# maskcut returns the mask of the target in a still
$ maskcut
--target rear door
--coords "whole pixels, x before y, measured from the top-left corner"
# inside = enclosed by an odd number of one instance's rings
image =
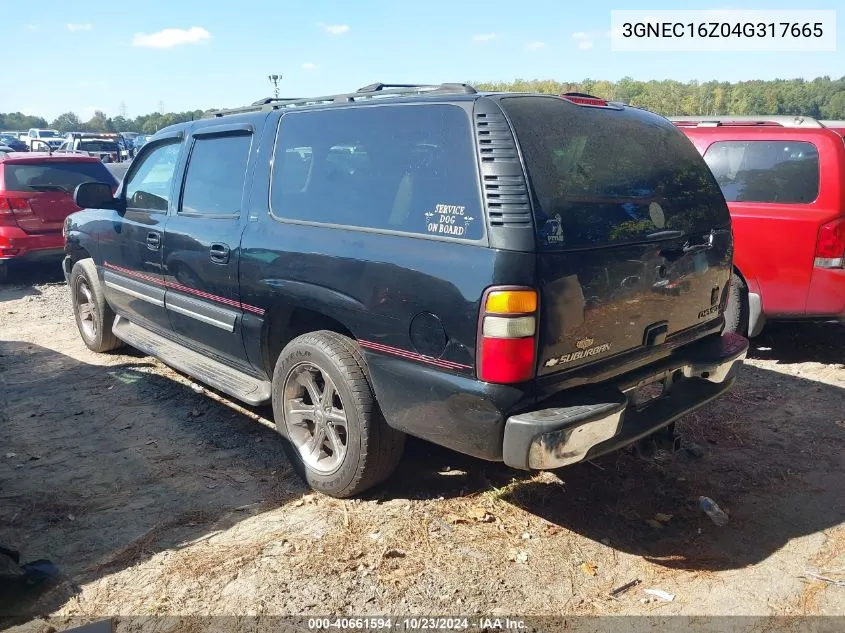
[[[117,182],[100,161],[64,161],[49,159],[37,162],[25,159],[18,163],[13,160],[4,161],[3,176],[3,196],[8,200],[18,226],[27,233],[35,234],[60,232],[65,218],[71,213],[79,210],[72,198],[75,187],[84,182],[104,182],[116,187]]]
[[[164,278],[167,288],[165,301],[173,331],[209,355],[231,364],[248,367],[242,336],[242,314],[238,281],[238,271],[246,175],[253,134],[252,126],[247,124],[209,125],[195,130],[189,142],[189,155],[181,197],[166,226],[163,245]]]
[[[628,352],[650,353],[680,333],[720,318],[719,306],[730,276],[732,248],[729,211],[714,178],[693,145],[666,119],[634,108],[580,106],[557,97],[521,96],[501,98],[501,103],[512,124],[521,149],[534,198],[539,284],[542,293],[539,353],[539,375],[571,369]]]

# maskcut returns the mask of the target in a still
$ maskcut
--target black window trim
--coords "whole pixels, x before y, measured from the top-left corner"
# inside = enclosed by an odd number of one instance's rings
[[[772,202],[750,201],[731,201],[726,199],[727,205],[768,205],[785,206],[791,208],[798,207],[798,208],[810,206],[817,204],[822,193],[822,162],[818,144],[810,140],[795,137],[782,139],[787,142],[799,142],[808,144],[814,147],[819,156],[818,163],[818,183],[816,196],[812,201],[806,202]],[[740,138],[733,139],[723,139],[714,139],[702,152],[702,158],[706,161],[705,157],[710,148],[719,143],[733,143],[763,142],[780,143],[781,139]]]
[[[119,196],[126,210],[136,210],[151,213],[167,215],[173,205],[168,199],[168,210],[142,209],[129,206],[126,197],[126,186],[137,172],[142,164],[144,159],[151,153],[159,147],[169,145],[182,144],[184,137],[184,131],[180,130],[178,131],[165,133],[146,143],[132,162],[129,170],[121,182]],[[179,165],[177,160],[176,170],[178,170]]]
[[[174,206],[175,216],[208,219],[239,219],[243,214],[243,209],[236,213],[224,214],[212,214],[196,212],[183,211],[183,202],[185,187],[193,153],[197,140],[208,140],[233,136],[248,136],[252,137],[247,157],[246,169],[249,170],[249,158],[254,140],[254,127],[250,124],[227,124],[209,126],[192,132],[189,149],[181,179],[178,199],[178,203]],[[246,186],[246,171],[244,177],[244,184],[241,194],[242,208],[244,199],[244,190]]]
[[[205,126],[193,131],[191,135],[194,138],[207,138],[225,136],[233,136],[254,135],[254,126],[249,123],[240,123],[238,124],[225,124]]]
[[[481,171],[474,145],[476,141],[473,129],[472,110],[473,101],[467,101],[469,110],[465,104],[446,101],[427,101],[396,104],[352,104],[341,106],[329,105],[297,111],[283,112],[276,123],[271,158],[270,179],[267,196],[268,215],[275,221],[284,224],[319,227],[385,235],[454,243],[483,247],[489,246],[489,238],[487,230],[487,211],[485,206],[481,180]],[[470,140],[473,144],[473,164],[475,169],[479,206],[479,211],[482,217],[482,234],[480,238],[474,239],[435,235],[414,232],[322,222],[309,220],[300,220],[285,218],[274,213],[272,205],[272,195],[274,184],[275,158],[279,140],[282,120],[287,117],[322,111],[335,111],[368,108],[431,106],[433,105],[445,105],[460,108],[467,117],[468,128],[470,132]]]

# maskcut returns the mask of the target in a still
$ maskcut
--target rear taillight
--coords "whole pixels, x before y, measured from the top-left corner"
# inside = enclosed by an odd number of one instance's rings
[[[609,105],[607,101],[603,99],[594,96],[581,93],[564,93],[559,96],[572,103],[579,105],[583,105],[605,107]]]
[[[535,376],[538,295],[536,290],[520,288],[491,288],[485,294],[481,311],[480,325],[481,329],[477,364],[480,379],[487,382],[502,383],[518,383],[531,379]]]
[[[17,219],[35,215],[34,214],[27,199],[0,196],[0,226],[17,226]]]
[[[842,268],[845,263],[845,217],[823,225],[819,230],[817,239],[814,266],[820,268]]]

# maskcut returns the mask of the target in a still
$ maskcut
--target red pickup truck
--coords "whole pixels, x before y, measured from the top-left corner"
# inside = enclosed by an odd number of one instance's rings
[[[726,317],[726,330],[753,336],[759,334],[768,319],[840,319],[845,317],[845,138],[845,121],[820,121],[812,118],[792,116],[671,117],[693,143],[710,167],[729,205],[735,241],[734,274]]]

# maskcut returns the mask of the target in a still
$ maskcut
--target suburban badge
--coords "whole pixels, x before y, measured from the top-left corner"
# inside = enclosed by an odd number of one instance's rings
[[[611,349],[612,343],[607,343],[594,345],[594,339],[590,338],[586,338],[576,342],[576,347],[580,350],[562,356],[549,359],[543,365],[550,368],[560,364],[566,364],[574,361],[604,353]]]

